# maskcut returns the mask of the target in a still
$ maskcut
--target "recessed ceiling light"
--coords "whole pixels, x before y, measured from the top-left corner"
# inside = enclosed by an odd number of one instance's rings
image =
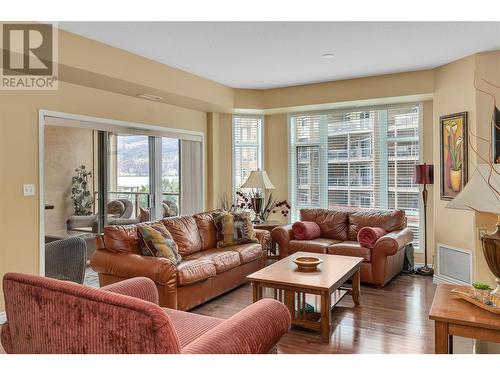
[[[164,99],[162,97],[150,94],[145,93],[143,94],[138,94],[137,97],[148,100],[157,101]]]
[[[322,54],[321,57],[321,58],[326,59],[330,59],[334,57],[334,54],[330,53],[324,53],[326,54]]]

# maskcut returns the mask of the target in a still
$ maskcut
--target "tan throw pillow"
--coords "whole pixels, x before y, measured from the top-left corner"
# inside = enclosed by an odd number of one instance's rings
[[[138,226],[138,230],[140,242],[139,242],[142,254],[146,256],[162,257],[170,260],[176,266],[182,259],[176,244],[173,240],[170,233],[162,223],[155,223],[150,225],[144,224]]]
[[[214,220],[217,231],[217,246],[218,248],[240,244],[249,243],[258,243],[251,219],[250,213],[244,212],[237,214],[226,212],[222,212],[214,214]]]

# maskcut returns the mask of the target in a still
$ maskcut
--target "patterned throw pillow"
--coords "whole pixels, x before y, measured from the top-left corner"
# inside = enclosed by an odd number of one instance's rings
[[[170,234],[164,225],[160,223],[155,223],[150,225],[138,225],[139,241],[142,254],[145,256],[150,256],[166,258],[170,260],[176,266],[182,259],[177,247]]]
[[[217,231],[217,246],[218,248],[240,244],[249,243],[258,243],[251,219],[250,213],[244,212],[237,214],[226,212],[222,212],[214,214],[214,220]]]

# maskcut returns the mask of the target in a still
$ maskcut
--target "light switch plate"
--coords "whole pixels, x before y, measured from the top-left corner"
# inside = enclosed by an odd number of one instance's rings
[[[23,186],[23,190],[24,196],[34,196],[35,194],[35,185],[33,184],[24,184]]]
[[[487,229],[485,228],[478,228],[478,234],[479,240],[482,240],[482,236],[487,234]]]

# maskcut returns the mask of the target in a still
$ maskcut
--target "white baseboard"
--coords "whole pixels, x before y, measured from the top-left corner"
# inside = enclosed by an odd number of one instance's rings
[[[4,312],[0,312],[0,324],[1,324],[5,323],[7,319],[6,318],[6,313]]]
[[[435,274],[433,277],[433,283],[436,284],[446,284],[463,285],[468,286],[469,284],[462,281],[451,278],[448,277],[443,275]]]

